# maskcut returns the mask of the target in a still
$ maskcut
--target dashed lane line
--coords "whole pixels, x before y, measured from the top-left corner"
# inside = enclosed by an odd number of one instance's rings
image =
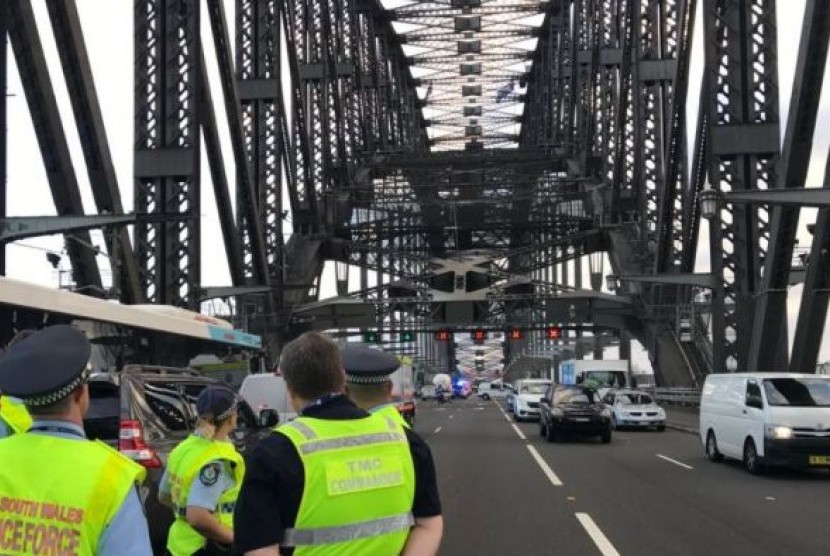
[[[693,470],[693,467],[681,462],[661,454],[656,454],[656,457],[688,470]]]
[[[511,423],[511,425],[514,430],[519,437],[521,439],[526,441],[528,439],[525,435],[515,424]]]
[[[434,434],[435,434],[439,433],[442,429],[442,427],[440,426],[438,427],[434,430]]]
[[[531,445],[526,445],[529,451],[536,462],[540,467],[553,486],[559,487],[563,486],[563,483],[538,452],[535,447]]]
[[[618,552],[593,520],[587,513],[575,513],[576,516],[603,556],[620,556]]]

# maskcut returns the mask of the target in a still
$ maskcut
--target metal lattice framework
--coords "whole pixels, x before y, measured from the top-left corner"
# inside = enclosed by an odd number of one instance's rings
[[[323,267],[335,261],[337,293],[349,302],[365,301],[378,330],[432,330],[446,323],[477,319],[490,328],[558,317],[562,300],[633,333],[646,346],[664,384],[694,384],[704,373],[742,368],[770,370],[787,366],[786,288],[793,280],[793,250],[800,205],[820,206],[813,244],[798,270],[805,284],[791,368],[809,372],[815,364],[830,299],[830,225],[826,205],[803,200],[830,34],[830,10],[824,1],[807,0],[787,127],[780,141],[776,0],[235,0],[235,44],[224,12],[230,0],[135,0],[134,195],[137,218],[134,249],[124,228],[112,229],[122,299],[195,307],[202,297],[200,207],[202,150],[208,160],[233,287],[263,286],[270,293],[243,303],[256,330],[280,340],[313,324],[314,310],[333,311],[326,321],[347,322],[328,305],[318,306]],[[59,216],[83,215],[78,185],[31,8],[26,0],[9,0],[0,10],[17,61]],[[75,4],[47,2],[98,211],[112,215],[123,212]],[[703,199],[709,186],[721,200],[710,225],[711,275],[695,274]],[[72,231],[67,246],[78,284],[102,287],[94,255],[80,247],[86,231]],[[618,304],[585,289],[583,259],[591,258],[591,289],[600,290],[602,252],[621,279]],[[210,49],[218,63],[222,98],[211,96],[205,54]],[[219,137],[226,122],[235,170],[229,176]],[[422,336],[418,345],[443,362],[445,355]],[[692,76],[694,52],[703,63],[702,80]],[[763,192],[793,194],[780,206]],[[200,35],[202,18],[210,20],[211,38]],[[359,271],[359,288],[349,280],[349,268]],[[216,121],[220,102],[228,122]]]

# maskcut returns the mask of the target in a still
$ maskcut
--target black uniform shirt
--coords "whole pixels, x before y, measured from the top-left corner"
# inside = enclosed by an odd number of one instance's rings
[[[247,462],[246,473],[234,512],[234,549],[237,554],[277,544],[283,540],[285,529],[294,527],[304,487],[304,469],[297,450],[287,436],[276,432],[259,442]],[[434,465],[430,449],[423,440],[413,431],[405,429],[413,460],[416,484],[412,512],[415,519],[441,515],[441,508]],[[358,408],[344,396],[337,396],[303,410],[302,415],[322,419],[342,420],[365,418],[369,413]],[[281,554],[289,555],[293,553],[293,549],[281,548]]]

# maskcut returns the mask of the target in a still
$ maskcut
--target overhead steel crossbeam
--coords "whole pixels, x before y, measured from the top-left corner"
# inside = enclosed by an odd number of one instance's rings
[[[488,147],[515,147],[518,138],[524,80],[535,43],[534,36],[541,18],[542,2],[535,0],[451,0],[414,2],[392,9],[395,30],[400,35],[404,50],[411,61],[411,72],[418,81],[421,100],[433,151]]]

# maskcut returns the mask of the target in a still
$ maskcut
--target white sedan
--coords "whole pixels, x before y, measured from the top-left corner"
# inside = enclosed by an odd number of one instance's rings
[[[650,394],[634,390],[611,390],[604,396],[603,401],[612,414],[612,428],[632,427],[655,428],[660,431],[665,430],[666,417],[665,410],[657,404]]]

